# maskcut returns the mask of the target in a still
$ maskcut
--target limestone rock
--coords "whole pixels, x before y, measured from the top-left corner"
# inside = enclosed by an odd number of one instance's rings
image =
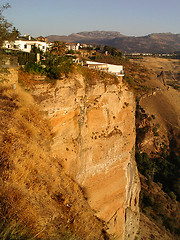
[[[34,91],[34,94],[43,108],[47,112],[52,124],[54,133],[54,153],[60,157],[67,172],[82,188],[88,201],[96,216],[101,219],[107,224],[109,233],[113,235],[116,239],[134,239],[138,229],[139,219],[139,207],[138,209],[140,185],[138,174],[134,157],[134,150],[136,133],[135,130],[135,103],[133,95],[119,78],[119,83],[114,83],[106,81],[106,87],[104,82],[100,81],[94,85],[87,87],[81,74],[77,74],[68,79],[58,80],[55,89],[47,85],[38,85]]]

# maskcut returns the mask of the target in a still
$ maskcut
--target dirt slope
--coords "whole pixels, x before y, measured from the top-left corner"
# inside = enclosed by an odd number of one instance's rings
[[[145,110],[149,115],[156,115],[156,120],[160,125],[160,132],[162,136],[165,135],[167,136],[169,131],[173,133],[177,142],[177,150],[180,146],[179,134],[180,132],[180,91],[179,91],[168,85],[168,83],[175,84],[173,83],[179,84],[180,64],[179,60],[148,57],[144,57],[143,59],[132,60],[142,65],[147,67],[151,72],[151,78],[143,84],[152,88],[151,93],[145,95],[140,99],[140,104]],[[164,74],[160,73],[164,70]]]

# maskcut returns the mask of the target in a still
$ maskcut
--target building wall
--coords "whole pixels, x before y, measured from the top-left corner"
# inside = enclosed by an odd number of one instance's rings
[[[47,44],[46,42],[34,41],[28,41],[16,40],[15,42],[11,42],[7,41],[4,42],[4,48],[16,50],[20,50],[24,52],[28,52],[28,54],[31,50],[32,46],[34,46],[34,45],[44,52],[46,52],[47,48]]]
[[[109,70],[109,72],[113,72],[111,73],[115,72],[119,72],[123,70],[123,66],[121,65],[116,65],[108,64]]]
[[[110,73],[113,73],[119,76],[124,76],[123,67],[122,65],[116,65],[103,63],[88,61],[86,61],[87,64],[89,68],[93,68],[106,71]]]

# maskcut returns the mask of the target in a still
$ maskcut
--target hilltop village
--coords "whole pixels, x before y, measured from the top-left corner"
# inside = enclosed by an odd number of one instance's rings
[[[102,47],[85,44],[75,43],[68,43],[57,41],[50,43],[47,42],[47,38],[42,37],[34,38],[29,35],[28,36],[24,35],[25,36],[20,36],[15,40],[13,42],[5,41],[3,47],[4,48],[6,53],[10,53],[12,54],[19,51],[30,54],[30,53],[34,53],[35,49],[40,51],[37,53],[37,57],[36,62],[39,63],[41,58],[42,59],[46,59],[45,58],[42,53],[51,52],[60,56],[64,55],[72,59],[73,62],[79,64],[88,66],[88,67],[114,74],[118,76],[124,76],[123,66],[121,65],[115,65],[106,63],[102,63],[93,61],[86,61],[86,58],[89,59],[89,57],[93,57],[97,51],[106,55],[106,57],[109,53],[108,50],[110,50],[111,52],[111,48],[107,46],[108,47]],[[112,51],[113,51],[117,53],[119,51],[118,50],[114,48],[114,50],[112,47]],[[40,58],[40,54],[41,52],[41,56]]]

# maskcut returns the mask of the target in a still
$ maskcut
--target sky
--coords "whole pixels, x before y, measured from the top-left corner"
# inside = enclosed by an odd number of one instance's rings
[[[124,35],[133,36],[144,36],[151,33],[160,33],[165,32],[180,33],[180,0],[8,0],[10,1],[0,0],[0,6],[8,2],[12,7],[6,10],[5,10],[3,14],[7,20],[13,24],[22,34],[30,34],[35,37],[42,35],[42,36],[55,35],[67,35],[74,33],[85,31],[103,30],[104,31],[117,31]]]

